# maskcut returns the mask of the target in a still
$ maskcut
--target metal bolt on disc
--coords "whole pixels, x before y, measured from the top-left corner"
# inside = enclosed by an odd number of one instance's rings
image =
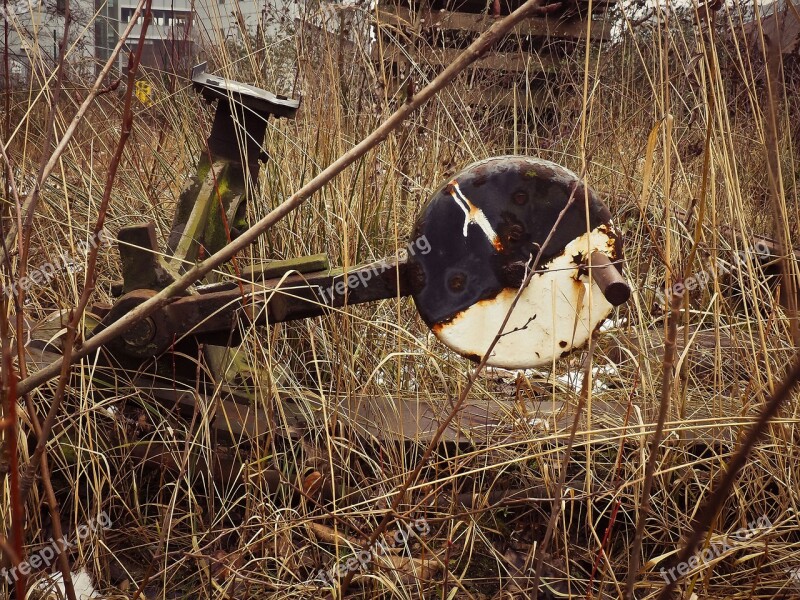
[[[554,163],[533,157],[505,156],[473,163],[442,186],[424,207],[416,223],[414,239],[426,238],[431,251],[410,257],[414,300],[421,316],[440,341],[462,355],[479,362],[495,338],[529,268],[564,208],[572,201],[542,254],[536,273],[522,294],[487,364],[507,368],[528,368],[547,364],[585,344],[596,327],[605,320],[613,308],[588,273],[588,258],[598,250],[614,262],[621,258],[621,244],[607,207],[574,173]]]

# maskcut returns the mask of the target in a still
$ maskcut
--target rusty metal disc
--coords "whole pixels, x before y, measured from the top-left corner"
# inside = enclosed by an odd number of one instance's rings
[[[609,316],[612,306],[589,275],[587,267],[588,257],[597,250],[613,261],[621,258],[621,243],[606,205],[570,171],[554,163],[532,157],[506,156],[476,162],[443,184],[424,207],[416,223],[412,248],[417,250],[409,256],[413,297],[422,318],[441,342],[462,355],[479,362],[495,338],[533,260],[553,228],[562,210],[574,199],[544,249],[537,271],[529,285],[523,290],[500,339],[488,360],[489,365],[510,368],[527,368],[547,364],[586,343],[592,331]]]

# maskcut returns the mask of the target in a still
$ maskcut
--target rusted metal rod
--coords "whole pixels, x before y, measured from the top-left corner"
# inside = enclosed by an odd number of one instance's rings
[[[593,279],[597,284],[605,297],[611,305],[618,306],[624,304],[630,297],[631,293],[631,289],[628,283],[606,254],[596,251],[591,254],[589,261],[590,273]]]

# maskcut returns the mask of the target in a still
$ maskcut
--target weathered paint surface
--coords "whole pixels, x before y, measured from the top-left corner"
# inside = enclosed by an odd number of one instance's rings
[[[502,252],[503,248],[502,243],[483,212],[483,211],[470,202],[461,191],[457,181],[451,181],[448,192],[453,198],[458,206],[464,211],[465,217],[462,232],[465,239],[468,235],[470,224],[477,224],[486,236],[488,241],[497,251]]]
[[[423,319],[442,342],[466,357],[479,361],[495,338],[525,275],[525,266],[544,243],[564,207],[574,198],[542,255],[538,271],[522,294],[487,364],[509,368],[527,368],[547,363],[585,344],[591,333],[613,309],[589,275],[585,263],[593,251],[601,251],[613,260],[620,256],[619,242],[607,207],[568,170],[542,159],[515,156],[494,158],[473,164],[443,186],[424,208],[416,225],[415,237],[426,236],[432,252],[412,258],[413,297]]]
[[[606,235],[596,230],[590,235],[585,234],[567,246],[563,255],[557,257],[550,262],[547,270],[535,276],[531,283],[522,293],[505,329],[505,333],[493,350],[487,365],[508,368],[528,368],[549,363],[574,349],[585,345],[592,331],[605,320],[613,308],[587,274],[578,275],[578,268],[571,256],[591,250],[607,250],[614,242]],[[442,342],[463,355],[482,357],[496,335],[517,293],[517,289],[505,288],[494,298],[481,301],[461,312],[449,322],[434,326],[433,331]]]

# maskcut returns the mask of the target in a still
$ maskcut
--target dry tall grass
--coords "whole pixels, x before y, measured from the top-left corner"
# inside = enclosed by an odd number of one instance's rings
[[[485,444],[442,444],[422,473],[391,532],[424,522],[428,531],[386,557],[372,559],[348,593],[358,598],[501,598],[530,596],[534,553],[552,509],[548,498],[557,486],[567,435],[546,413],[549,429],[526,422],[544,400],[576,403],[581,385],[572,385],[586,360],[616,368],[583,387],[590,397],[568,469],[570,490],[546,555],[540,598],[623,596],[647,454],[660,396],[664,312],[655,292],[683,276],[708,272],[709,282],[688,294],[679,335],[677,372],[643,545],[636,597],[654,597],[698,506],[795,352],[789,319],[742,239],[776,232],[768,147],[770,107],[776,107],[779,218],[792,242],[798,226],[798,77],[789,60],[769,90],[763,51],[744,36],[741,5],[719,9],[710,28],[704,12],[661,7],[644,25],[620,15],[620,36],[601,48],[577,48],[540,105],[488,111],[461,101],[468,74],[259,241],[251,256],[278,259],[322,252],[345,267],[390,255],[406,243],[418,208],[447,177],[475,159],[512,152],[541,156],[586,174],[589,184],[603,194],[625,233],[627,274],[636,291],[589,357],[581,352],[559,362],[552,373],[524,373],[512,387],[485,376],[471,392],[475,402],[504,396],[527,413],[510,411],[502,432]],[[401,398],[428,403],[443,411],[464,386],[470,363],[444,349],[428,332],[407,298],[356,307],[328,317],[246,331],[235,360],[249,369],[253,404],[272,416],[259,439],[218,440],[209,427],[208,405],[187,421],[158,403],[123,370],[99,369],[87,358],[76,369],[47,454],[67,536],[106,510],[114,526],[84,538],[69,555],[74,569],[87,568],[103,597],[128,598],[144,582],[142,598],[311,598],[330,593],[311,582],[318,572],[347,562],[380,520],[392,494],[414,468],[424,444],[392,439],[378,440],[339,409],[338,400],[361,394],[390,412]],[[271,155],[249,218],[260,218],[374,128],[398,103],[363,43],[347,51],[341,35],[285,30],[284,37],[208,50],[212,68],[236,80],[303,94],[298,119],[271,123],[265,143]],[[798,516],[797,400],[793,399],[755,451],[718,519],[708,544],[729,544],[680,585],[688,598],[800,598]],[[209,130],[211,111],[192,93],[188,79],[144,71],[154,88],[154,105],[138,105],[107,217],[109,230],[152,219],[164,240],[178,195]],[[120,128],[121,90],[103,95],[92,105],[43,190],[31,233],[29,269],[66,254],[83,261],[78,245],[90,232]],[[51,94],[42,78],[2,94],[9,105],[2,136],[20,194],[27,194],[50,147],[45,142]],[[16,337],[16,310],[32,330],[49,313],[76,305],[84,284],[80,268],[32,290],[23,308],[7,302],[4,318]],[[54,530],[39,487],[26,504],[25,543],[29,555],[45,544]],[[246,461],[241,485],[216,486],[199,460],[220,449]],[[130,453],[135,440],[163,441],[179,468],[179,476],[142,466]],[[60,139],[87,91],[68,79],[54,114],[53,139]],[[96,301],[111,302],[110,283],[120,277],[115,249],[101,251]],[[20,404],[20,463],[26,463],[35,435],[26,404]],[[42,385],[30,398],[41,416],[51,403],[53,388]],[[11,194],[3,188],[4,227],[17,217]],[[762,527],[743,540],[724,537],[761,518]],[[11,490],[4,484],[0,512],[6,525],[11,521]],[[14,254],[3,270],[3,285],[13,281],[20,266]],[[423,65],[411,71],[419,87],[432,72]],[[749,259],[724,275],[719,265],[733,265],[741,249]],[[266,485],[271,469],[282,474],[278,492]],[[328,495],[317,494],[317,478],[334,482]],[[276,66],[296,61],[297,80]],[[603,414],[606,405],[619,406],[624,419]],[[303,426],[292,420],[287,407],[305,415]],[[369,12],[350,8],[359,20]],[[11,592],[0,578],[2,598]]]

